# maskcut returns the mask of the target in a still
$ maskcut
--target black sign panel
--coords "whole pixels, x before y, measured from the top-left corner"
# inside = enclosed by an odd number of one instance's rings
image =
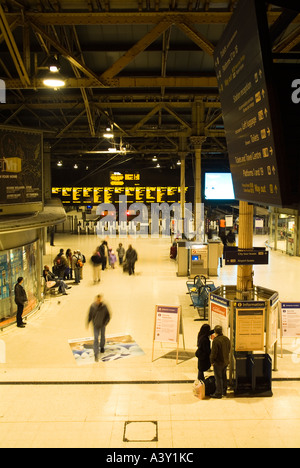
[[[231,170],[236,198],[240,200],[278,206],[282,206],[282,198],[277,159],[279,153],[278,124],[274,119],[275,112],[274,108],[273,91],[269,85],[272,63],[268,38],[268,26],[265,8],[265,2],[254,0],[241,0],[238,5],[214,53],[214,58],[221,102]]]
[[[225,265],[256,265],[260,264],[263,265],[268,264],[268,251],[265,251],[265,249],[257,249],[244,249],[226,250],[224,256],[225,254]]]
[[[299,185],[300,163],[299,151],[300,145],[300,64],[280,64],[276,63],[274,66],[275,73],[274,74],[279,102],[278,114],[283,117],[282,125],[285,144],[285,165],[288,170],[285,191],[289,192],[291,201],[296,208],[300,203],[300,183]]]

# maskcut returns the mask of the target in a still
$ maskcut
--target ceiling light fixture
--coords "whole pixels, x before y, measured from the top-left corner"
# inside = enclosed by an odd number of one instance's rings
[[[65,81],[59,71],[60,69],[59,63],[57,59],[53,57],[49,59],[48,66],[48,71],[46,75],[43,80],[44,85],[48,87],[51,87],[55,89],[65,86]]]

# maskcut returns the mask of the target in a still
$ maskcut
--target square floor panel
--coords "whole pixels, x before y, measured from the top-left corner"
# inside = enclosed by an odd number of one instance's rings
[[[157,421],[126,421],[124,425],[124,429],[123,442],[154,442],[158,441],[158,426]]]

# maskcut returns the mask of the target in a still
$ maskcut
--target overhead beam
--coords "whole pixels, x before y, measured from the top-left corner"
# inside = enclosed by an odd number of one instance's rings
[[[163,86],[175,88],[217,88],[218,86],[216,76],[195,76],[191,77],[187,76],[179,77],[127,77],[118,77],[106,80],[106,87],[115,88],[154,88]],[[103,84],[97,79],[83,78],[69,78],[65,80],[66,84],[65,89],[80,88],[103,88]],[[26,88],[39,89],[46,89],[41,79],[32,80],[31,86],[24,86],[20,79],[7,79],[5,83],[6,85],[6,89],[22,89]]]
[[[166,30],[170,27],[170,23],[163,21],[158,24],[150,31],[144,36],[132,47],[118,60],[107,70],[101,75],[100,79],[104,82],[108,79],[113,77],[116,75],[124,68],[139,54],[143,51]]]
[[[99,87],[104,87],[106,86],[102,83],[97,75],[79,60],[57,41],[56,38],[47,32],[38,24],[30,20],[30,25],[34,31],[35,31],[48,41],[53,47],[73,65],[83,72],[87,77],[91,78],[97,82]]]
[[[71,25],[117,25],[121,24],[125,25],[140,24],[157,24],[164,20],[173,23],[188,21],[194,24],[227,24],[233,13],[229,11],[224,12],[220,11],[184,12],[167,11],[163,12],[136,12],[80,12],[76,13],[72,12],[25,12],[24,17],[25,21],[33,21],[45,26],[48,25],[60,25],[64,26]],[[23,20],[22,13],[7,13],[7,17],[10,22]],[[267,12],[269,23],[272,24],[282,12],[269,11]],[[300,19],[298,16],[294,21],[300,23]]]
[[[0,3],[0,28],[15,66],[23,86],[27,87],[27,85],[30,85],[30,80],[26,69],[22,59],[16,43],[8,22],[5,13]]]
[[[194,28],[192,24],[188,24],[187,22],[180,22],[175,25],[184,32],[193,42],[197,44],[200,48],[211,56],[213,56],[214,50],[214,46],[203,36]]]

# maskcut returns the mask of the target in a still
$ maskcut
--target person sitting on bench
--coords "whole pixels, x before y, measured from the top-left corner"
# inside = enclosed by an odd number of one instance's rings
[[[50,271],[49,266],[45,265],[44,268],[43,272],[43,276],[45,279],[46,283],[49,282],[55,282],[55,283],[52,287],[56,288],[57,286],[59,291],[60,292],[64,295],[67,295],[66,290],[66,289],[70,289],[71,287],[67,285],[64,281],[58,278]]]

